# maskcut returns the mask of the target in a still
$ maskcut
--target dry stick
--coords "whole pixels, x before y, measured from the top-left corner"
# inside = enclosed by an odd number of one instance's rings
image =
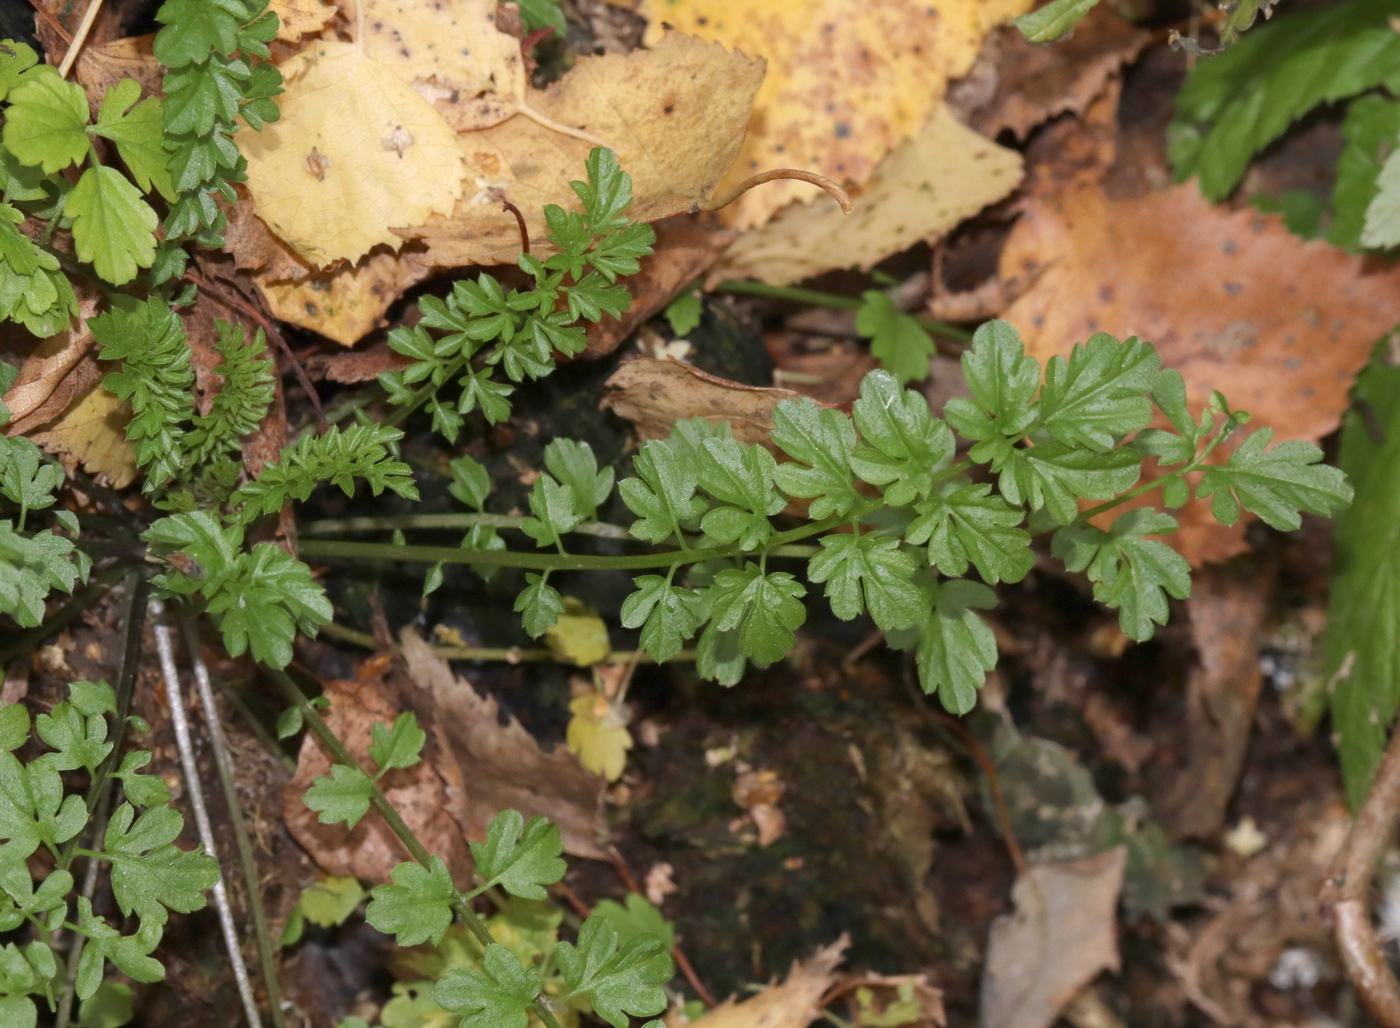
[[[526,255],[530,254],[530,239],[525,219],[522,210],[508,199],[501,197],[504,212],[511,213],[516,220],[521,238],[521,253]]]
[[[1386,1028],[1400,1028],[1400,987],[1382,955],[1369,912],[1369,890],[1375,866],[1392,843],[1400,816],[1400,730],[1393,734],[1377,776],[1318,898],[1323,911],[1333,916],[1335,937],[1348,975],[1368,1011]]]
[[[59,67],[60,78],[66,78],[78,56],[95,21],[97,15],[102,5],[102,0],[91,0],[91,1]]]
[[[199,639],[194,621],[188,615],[182,619],[186,647],[194,673],[198,694],[231,824],[248,894],[248,901],[268,1004],[270,1018],[275,1028],[283,1028],[285,1022],[275,960],[266,914],[263,905],[257,865],[236,790],[235,772],[229,746],[216,708],[211,678],[201,652]]]
[[[697,205],[697,209],[703,211],[715,211],[728,205],[749,189],[760,184],[779,179],[790,179],[803,181],[819,186],[835,198],[846,215],[853,211],[853,205],[848,195],[837,183],[823,175],[797,169],[775,169],[751,176],[728,193]]]
[[[212,829],[199,780],[173,646],[173,633],[169,626],[159,622],[165,610],[161,600],[152,599],[149,603],[159,660],[171,713],[171,718],[199,837],[208,855],[217,862],[218,858]],[[261,1019],[246,966],[243,960],[239,941],[221,870],[220,875],[211,890],[238,990],[250,1028],[261,1028]]]
[[[269,317],[242,297],[215,285],[198,272],[191,270],[186,273],[186,277],[231,308],[239,311],[256,321],[267,337],[272,340],[289,362],[313,409],[319,433],[325,433],[327,425],[318,395],[307,373],[294,355],[285,339]]]

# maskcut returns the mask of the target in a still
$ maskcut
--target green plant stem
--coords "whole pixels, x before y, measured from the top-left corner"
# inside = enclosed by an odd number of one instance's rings
[[[402,546],[385,543],[362,543],[339,540],[307,540],[300,545],[301,556],[310,559],[381,560],[431,563],[488,565],[546,571],[655,569],[745,555],[738,544],[685,551],[673,550],[657,554],[621,555],[557,554],[424,546]],[[776,535],[767,551],[771,553],[793,542],[826,532],[846,522],[849,516],[832,516]],[[879,508],[874,507],[860,515],[864,516]],[[810,555],[804,547],[802,555]]]
[[[475,514],[426,514],[374,517],[354,517],[316,520],[298,526],[303,536],[322,536],[346,533],[388,531],[396,530],[469,529],[479,525],[508,529],[519,529],[526,516],[479,513]],[[572,533],[637,542],[628,530],[621,526],[597,522],[584,522],[571,529]]]
[[[559,661],[559,655],[546,648],[443,646],[435,646],[432,651],[439,658],[449,660],[500,661],[511,664],[529,661]],[[372,635],[329,622],[321,627],[320,633],[370,650],[378,649],[378,644]],[[643,651],[611,651],[599,664],[652,663],[652,658]],[[697,655],[695,650],[683,650],[667,663],[694,661]]]
[[[265,672],[279,687],[289,702],[300,709],[307,724],[336,762],[370,776],[329,727],[310,701],[291,677],[280,669],[264,668]],[[425,868],[430,867],[432,857],[415,834],[376,785],[371,782],[371,804],[416,861]],[[453,909],[484,948],[495,942],[483,920],[473,911],[460,892],[456,891]],[[534,1003],[537,1015],[547,1028],[562,1028],[550,1009],[548,998],[541,992]]]
[[[1101,503],[1081,513],[1078,519],[1085,522],[1122,504],[1130,501],[1164,486],[1171,478],[1179,478],[1200,469],[1212,452],[1232,433],[1239,423],[1228,418],[1223,426],[1200,452],[1189,462],[1159,478],[1141,482],[1131,489],[1119,496]]]
[[[716,285],[712,291],[790,301],[839,309],[858,310],[863,304],[862,299],[791,286],[775,286],[752,280],[726,280]],[[944,321],[916,316],[916,321],[929,332],[959,341],[971,342],[972,333],[960,327]]]

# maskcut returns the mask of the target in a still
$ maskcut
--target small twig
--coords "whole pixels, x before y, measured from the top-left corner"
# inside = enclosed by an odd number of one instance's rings
[[[275,1028],[283,1028],[285,1023],[271,935],[262,900],[262,890],[256,861],[237,794],[235,771],[230,749],[216,708],[211,678],[201,652],[196,626],[191,616],[183,616],[182,622],[183,633],[218,774],[234,835],[247,894],[271,1021]]]
[[[255,305],[240,296],[214,284],[195,270],[190,270],[185,276],[229,307],[242,313],[254,320],[287,360],[311,404],[319,433],[327,431],[327,424],[318,395],[306,371],[292,352],[284,337],[269,317]]]
[[[60,78],[66,78],[81,50],[102,6],[102,0],[91,0],[78,27],[59,67]]]
[[[1349,978],[1367,1009],[1384,1028],[1400,1028],[1400,986],[1381,953],[1369,910],[1369,889],[1377,862],[1392,844],[1400,812],[1400,730],[1393,734],[1378,773],[1318,898],[1322,909],[1334,918],[1334,934]]]
[[[62,24],[55,19],[40,0],[29,0],[30,6],[34,8],[36,15],[46,23],[62,39],[66,42],[72,42],[72,34],[64,28]]]
[[[780,179],[799,180],[819,186],[834,198],[842,208],[843,213],[850,214],[854,208],[849,196],[836,182],[822,175],[798,169],[775,169],[753,175],[722,196],[715,197],[696,206],[699,211],[715,211],[727,206],[748,190],[758,185]]]
[[[528,255],[530,251],[530,239],[525,219],[523,214],[519,207],[504,197],[500,197],[504,211],[512,214],[516,220],[521,239],[521,253]]]
[[[162,601],[153,598],[149,603],[158,655],[189,799],[200,840],[207,854],[218,863],[218,854],[196,763],[183,696],[174,654],[173,633],[170,627],[159,622],[165,610]],[[261,1018],[244,961],[221,869],[220,874],[211,891],[237,987],[250,1028],[261,1028]]]

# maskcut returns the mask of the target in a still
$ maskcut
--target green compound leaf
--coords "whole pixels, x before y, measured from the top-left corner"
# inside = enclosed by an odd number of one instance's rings
[[[1133,486],[1140,476],[1142,458],[1130,448],[1116,448],[1103,453],[1072,447],[1053,441],[1025,449],[1011,449],[999,460],[992,461],[992,469],[1000,472],[998,483],[1002,495],[1012,504],[1028,504],[1032,510],[1046,509],[1058,524],[1069,524],[1079,515],[1078,499],[1107,499],[1115,497]]]
[[[542,900],[548,896],[543,886],[560,881],[568,868],[562,858],[562,843],[558,827],[542,815],[535,816],[527,823],[517,810],[507,809],[498,814],[489,825],[485,843],[469,843],[478,874],[484,881],[484,887],[499,885],[511,894],[525,899]]]
[[[116,714],[115,692],[107,682],[78,681],[69,685],[70,702],[75,709],[83,715],[104,714]]]
[[[320,824],[344,823],[352,829],[368,813],[373,793],[373,782],[363,770],[336,763],[330,769],[329,775],[316,777],[304,797],[305,806],[318,813]]]
[[[1155,348],[1134,337],[1121,343],[1106,333],[1098,333],[1083,344],[1075,345],[1068,360],[1058,355],[1047,364],[1045,382],[1039,401],[1041,424],[1064,445],[1105,452],[1113,448],[1116,438],[1146,427],[1152,418],[1151,405],[1147,392],[1152,388],[1159,361]]]
[[[19,505],[22,513],[47,508],[55,502],[54,493],[62,483],[64,475],[59,466],[46,460],[42,451],[28,439],[14,438],[0,443],[0,494]]]
[[[640,640],[642,648],[658,663],[663,663],[680,653],[686,640],[693,637],[701,622],[703,604],[701,596],[692,590],[672,585],[669,579],[658,575],[643,575],[633,579],[637,589],[624,600],[620,614],[621,624],[628,629],[642,628]]]
[[[908,628],[917,623],[924,613],[923,595],[911,580],[918,566],[914,559],[899,549],[899,541],[870,535],[840,534],[821,537],[821,551],[812,557],[809,564],[810,581],[826,584],[826,596],[836,617],[849,621],[868,609],[877,626],[886,631]]]
[[[453,480],[449,488],[450,494],[460,502],[479,511],[484,511],[485,502],[491,491],[491,481],[487,469],[472,457],[464,455],[449,462],[449,469]]]
[[[562,484],[572,489],[576,511],[584,521],[596,520],[598,507],[604,503],[611,494],[614,482],[614,471],[611,467],[599,470],[594,452],[587,443],[569,439],[554,439],[544,449],[545,468]]]
[[[563,13],[559,6],[559,0],[524,0],[520,5],[520,17],[528,33],[552,27],[561,38],[567,30],[567,24]]]
[[[41,844],[57,845],[70,839],[83,829],[87,819],[86,810],[81,797],[74,795],[65,796],[59,771],[46,759],[39,759],[27,765],[22,764],[8,751],[0,754],[0,841],[8,841],[20,856],[27,857]]]
[[[1032,12],[1013,19],[1012,23],[1020,30],[1026,40],[1033,43],[1047,43],[1052,42],[1067,34],[1098,5],[1099,0],[1052,0],[1052,2]]]
[[[915,317],[897,308],[889,296],[882,291],[872,290],[862,293],[862,306],[857,310],[856,329],[860,334],[870,339],[871,353],[880,363],[882,369],[893,376],[900,384],[912,381],[923,381],[929,375],[929,361],[936,349],[932,338]]]
[[[737,630],[737,651],[763,668],[783,658],[795,643],[795,630],[805,621],[805,609],[800,601],[807,589],[791,575],[783,572],[763,573],[757,564],[748,561],[743,570],[727,569],[718,574],[709,594],[714,628],[721,632]]]
[[[625,503],[640,518],[630,526],[631,535],[649,542],[658,543],[679,532],[681,523],[699,516],[704,510],[704,501],[695,496],[698,480],[699,469],[696,461],[681,454],[665,441],[649,440],[643,444],[634,461],[634,469],[639,477],[621,480],[618,489]]]
[[[1394,531],[1400,509],[1400,370],[1378,357],[1361,373],[1356,386],[1357,403],[1344,414],[1339,463],[1356,488],[1354,503],[1339,513],[1335,528],[1334,575],[1331,590],[1323,669],[1329,680],[1337,683],[1331,698],[1332,723],[1341,737],[1337,746],[1349,801],[1355,810],[1364,799],[1383,755],[1390,725],[1400,704],[1400,547],[1395,546]]]
[[[135,913],[158,924],[166,921],[166,908],[183,914],[202,909],[206,903],[205,894],[219,878],[218,862],[201,850],[187,851],[172,844],[183,828],[183,816],[170,806],[152,807],[133,820],[135,812],[130,803],[123,803],[113,814],[104,837],[103,856],[112,864],[111,879],[114,896],[124,914]]]
[[[725,686],[733,686],[741,680],[747,665],[746,659],[739,649],[739,632],[735,630],[720,631],[712,620],[702,632],[697,645],[697,672],[704,679],[714,681]]]
[[[157,12],[156,19],[167,27],[158,34],[154,44],[154,54],[159,62],[171,68],[179,68],[191,63],[202,63],[208,59],[211,50],[224,55],[232,54],[239,47],[239,31],[252,13],[242,0],[165,0]]]
[[[593,908],[593,916],[602,918],[611,924],[618,934],[618,945],[625,945],[635,937],[648,934],[657,937],[668,950],[673,946],[675,938],[675,927],[658,909],[643,896],[635,893],[628,893],[624,906],[611,899],[600,900]]]
[[[215,617],[230,655],[237,656],[247,650],[256,659],[275,667],[285,667],[292,657],[292,643],[297,630],[313,637],[333,616],[333,609],[323,587],[312,578],[310,568],[273,544],[260,542],[248,553],[239,555],[234,573],[215,591],[205,588],[209,613]]]
[[[442,978],[433,989],[433,998],[442,1008],[464,1016],[459,1028],[526,1028],[530,1018],[530,1008],[541,987],[537,969],[522,966],[520,959],[503,946],[494,943],[486,947],[480,969],[454,970]]]
[[[590,153],[585,163],[587,182],[572,182],[571,186],[582,202],[592,233],[605,233],[625,226],[628,220],[622,215],[632,201],[632,177],[622,170],[614,153],[607,148],[595,147]]]
[[[651,934],[635,936],[618,950],[618,932],[609,919],[595,915],[585,921],[579,932],[577,945],[562,941],[555,949],[555,956],[572,996],[590,996],[595,1013],[617,1028],[628,1028],[630,1014],[648,1016],[661,1012],[666,1007],[666,995],[661,987],[672,978],[674,966],[669,952],[661,940]]]
[[[86,97],[80,85],[61,79],[55,66],[44,65],[31,69],[9,93],[9,105],[2,136],[4,147],[25,166],[39,166],[45,174],[51,174],[83,160],[88,154],[91,146],[87,133],[89,113]]]
[[[1281,17],[1253,29],[1227,51],[1198,63],[1177,97],[1177,116],[1169,131],[1168,154],[1179,182],[1198,175],[1202,193],[1213,202],[1223,200],[1240,180],[1252,156],[1284,133],[1288,126],[1316,106],[1352,96],[1382,84],[1400,86],[1400,40],[1388,23],[1400,10],[1394,0],[1353,0],[1326,9]]]
[[[965,574],[970,563],[975,564],[980,575],[990,584],[1021,581],[1034,564],[1030,533],[1019,527],[1025,513],[991,492],[990,484],[972,484],[963,479],[946,483],[931,497],[917,505],[918,517],[910,524],[905,537],[911,543],[928,545],[930,561],[946,576],[957,577]]]
[[[133,79],[123,79],[105,92],[93,133],[113,141],[136,182],[144,193],[155,189],[168,200],[174,200],[178,194],[174,190],[167,167],[161,103],[156,97],[140,101],[140,85]]]
[[[1354,251],[1361,248],[1363,228],[1367,221],[1368,209],[1379,191],[1378,180],[1382,167],[1400,135],[1400,101],[1379,95],[1372,94],[1357,98],[1348,105],[1341,129],[1344,147],[1337,161],[1336,176],[1331,198],[1332,218],[1327,234],[1328,241],[1339,247]]]
[[[902,388],[894,375],[884,371],[875,371],[866,375],[861,384],[860,397],[853,406],[854,420],[863,440],[850,458],[851,468],[861,480],[883,487],[885,501],[894,506],[906,505],[929,493],[933,486],[933,474],[947,466],[953,457],[955,444],[952,434],[946,423],[931,416],[927,401],[919,394]]]
[[[957,579],[932,585],[932,602],[914,641],[893,636],[890,642],[913,646],[920,684],[926,694],[936,694],[946,710],[955,715],[965,714],[975,706],[978,691],[997,662],[997,648],[993,631],[974,610],[993,608],[997,599],[990,588],[980,583]]]
[[[1323,452],[1311,443],[1298,440],[1284,441],[1266,451],[1273,434],[1272,429],[1264,428],[1248,435],[1232,453],[1224,466],[1209,466],[1198,485],[1198,496],[1212,496],[1212,515],[1224,525],[1236,522],[1241,507],[1254,513],[1272,527],[1286,531],[1297,529],[1301,523],[1300,512],[1330,515],[1344,508],[1352,499],[1353,491],[1341,470],[1321,464]]]
[[[515,611],[522,614],[523,628],[533,638],[537,638],[556,624],[564,609],[563,599],[555,588],[547,584],[545,575],[526,573],[527,587],[518,596],[514,606]]]
[[[150,954],[160,942],[163,932],[163,922],[159,920],[144,923],[134,935],[123,936],[103,919],[94,915],[89,898],[80,896],[77,901],[79,932],[88,939],[79,960],[75,982],[75,991],[80,999],[87,999],[96,992],[103,979],[104,961],[109,962],[125,975],[138,982],[155,982],[165,979],[165,969],[161,962]]]
[[[140,773],[140,769],[151,761],[150,751],[137,750],[125,753],[113,777],[121,781],[126,799],[137,807],[152,807],[167,804],[170,799],[170,790],[161,776]]]
[[[706,513],[701,523],[702,530],[719,544],[728,544],[737,541],[743,550],[750,551],[763,546],[773,533],[769,518],[785,508],[786,500],[774,489],[777,462],[767,449],[757,444],[743,444],[727,435],[721,437],[704,439],[695,451],[698,461],[700,487],[716,499],[731,506],[716,508]]]
[[[426,741],[426,733],[420,728],[413,712],[405,711],[396,717],[391,727],[375,722],[371,727],[371,740],[369,755],[381,772],[393,769],[401,769],[413,766],[420,761],[422,748]]]
[[[102,713],[96,713],[86,716],[70,702],[57,703],[49,714],[39,714],[35,720],[35,730],[39,737],[56,751],[46,757],[58,770],[73,770],[81,767],[93,772],[112,750],[113,745],[107,742],[108,723]]]
[[[813,499],[809,515],[814,521],[848,513],[858,497],[851,477],[850,458],[856,442],[855,428],[849,416],[830,408],[819,408],[813,400],[784,399],[774,409],[772,441],[799,463],[781,463],[776,469],[775,478],[779,486],[790,495]]]
[[[949,424],[967,439],[981,441],[1002,437],[1015,438],[1026,432],[1036,419],[1033,401],[1040,382],[1040,365],[1025,353],[1024,346],[1013,326],[1003,321],[991,321],[979,327],[974,334],[971,347],[961,358],[964,375],[972,397],[949,400],[944,412]]]
[[[535,481],[529,498],[530,506],[534,516],[524,519],[520,529],[542,547],[561,545],[562,538],[583,520],[573,489],[567,485],[562,485],[549,474],[541,474]]]
[[[1063,527],[1052,537],[1052,551],[1071,572],[1085,571],[1094,585],[1095,600],[1120,611],[1120,625],[1125,634],[1138,642],[1151,638],[1158,624],[1165,624],[1168,618],[1167,596],[1185,600],[1190,590],[1190,567],[1183,557],[1164,543],[1145,536],[1174,532],[1178,526],[1175,517],[1140,507],[1118,517],[1109,533],[1087,524]]]
[[[66,201],[65,214],[71,218],[74,243],[80,259],[93,265],[100,278],[114,285],[122,285],[134,278],[139,268],[151,267],[155,254],[155,230],[159,221],[153,209],[142,199],[139,191],[116,169],[100,166],[87,168]]]
[[[0,613],[10,614],[21,627],[35,627],[41,623],[45,615],[44,600],[53,588],[71,592],[76,581],[85,580],[91,565],[89,558],[75,547],[72,541],[52,534],[48,529],[27,538],[15,532],[12,521],[0,521]]]
[[[366,920],[380,932],[395,935],[397,945],[403,947],[418,945],[428,940],[435,946],[441,941],[452,921],[453,914],[452,905],[459,896],[443,859],[433,855],[427,868],[415,862],[399,863],[391,873],[392,884],[377,885],[371,892],[371,899],[365,911]]]
[[[26,708],[20,703],[12,703],[0,707],[0,750],[9,752],[24,746],[28,741],[31,729],[30,717]]]
[[[698,293],[691,291],[686,291],[676,296],[665,309],[664,313],[673,334],[678,339],[683,339],[700,324],[703,314],[703,304]]]

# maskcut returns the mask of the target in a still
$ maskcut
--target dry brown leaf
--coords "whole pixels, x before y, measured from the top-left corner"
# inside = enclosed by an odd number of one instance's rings
[[[412,767],[390,771],[378,783],[383,792],[429,852],[442,856],[458,884],[469,882],[470,856],[467,844],[466,786],[437,722],[421,718],[419,724],[429,733],[422,761]],[[328,874],[353,876],[378,882],[388,881],[390,871],[410,856],[382,818],[372,811],[351,831],[343,824],[323,825],[302,799],[315,777],[327,774],[332,763],[312,733],[307,733],[302,745],[296,775],[284,788],[285,819],[290,832]],[[322,683],[331,706],[322,714],[330,728],[364,766],[373,766],[368,757],[372,723],[390,723],[402,710],[394,689],[381,678],[368,675],[360,679]]]
[[[378,244],[401,245],[390,227],[422,224],[431,214],[448,214],[463,190],[462,157],[454,134],[437,111],[414,90],[354,44],[321,41],[311,45],[281,66],[287,89],[278,99],[281,118],[257,133],[240,133],[237,139],[248,163],[246,183],[258,216],[300,256],[321,268],[340,259],[357,260]]]
[[[769,70],[757,99],[743,149],[720,190],[729,189],[754,173],[788,166],[818,172],[843,183],[859,185],[867,181],[885,155],[918,132],[945,93],[948,81],[961,76],[972,66],[984,36],[998,24],[1029,9],[1032,0],[959,0],[934,5],[895,0],[870,0],[854,7],[846,0],[817,0],[805,3],[756,3],[751,0],[647,0],[643,9],[650,21],[647,40],[656,39],[663,23],[769,61]],[[813,186],[784,180],[750,191],[723,212],[727,224],[743,229],[762,224],[788,202],[813,196]]]
[[[125,78],[132,78],[140,84],[142,97],[160,96],[164,70],[152,53],[153,34],[139,36],[117,39],[98,45],[86,45],[73,66],[72,78],[83,87],[90,104],[98,106],[107,89]]]
[[[364,349],[332,354],[314,354],[303,364],[313,379],[320,377],[344,384],[351,384],[375,380],[380,373],[402,370],[411,363],[410,359],[391,350],[386,342],[382,341]]]
[[[846,216],[826,195],[786,208],[770,222],[741,236],[710,274],[711,283],[727,278],[752,278],[782,286],[835,268],[868,267],[923,240],[933,241],[985,207],[1007,196],[1022,178],[1021,155],[997,145],[958,122],[946,105],[939,103],[922,131],[884,158],[866,187],[853,194],[855,212]]]
[[[685,285],[704,273],[733,239],[733,235],[701,223],[695,216],[680,215],[658,221],[654,226],[657,236],[652,254],[641,259],[639,274],[626,278],[626,286],[634,299],[620,320],[604,313],[602,321],[586,325],[588,344],[583,356],[596,357],[611,353],[639,325],[663,309]]]
[[[1205,404],[1214,388],[1255,417],[1249,428],[1273,427],[1276,439],[1319,439],[1337,426],[1355,373],[1365,364],[1375,340],[1400,319],[1400,269],[1381,267],[1320,242],[1306,242],[1286,231],[1279,216],[1210,206],[1193,182],[1141,197],[1109,198],[1100,187],[1083,188],[1031,204],[1008,240],[1001,261],[1002,277],[1038,275],[1032,287],[1002,314],[1022,333],[1028,352],[1043,362],[1102,330],[1122,338],[1136,334],[1156,344],[1164,365],[1182,372],[1193,409]],[[1221,560],[1244,550],[1243,519],[1233,530],[1217,527],[1204,504],[1195,504],[1182,511],[1182,531],[1166,538],[1194,563]]]
[[[514,808],[528,818],[543,813],[558,825],[566,852],[576,856],[605,860],[609,849],[607,825],[602,813],[603,779],[586,772],[562,744],[546,755],[532,737],[513,717],[502,724],[497,700],[479,695],[467,680],[454,676],[446,661],[436,656],[429,645],[408,628],[401,634],[401,648],[406,671],[403,695],[423,724],[441,725],[464,784],[465,830],[469,839],[483,840],[490,820],[503,809]]]
[[[55,419],[101,376],[96,363],[89,355],[94,340],[86,321],[97,313],[98,298],[93,290],[79,285],[79,315],[68,328],[36,344],[23,364],[15,381],[3,397],[13,416],[3,429],[6,435],[24,434]]]
[[[228,224],[224,233],[225,249],[238,269],[259,271],[263,279],[282,282],[293,281],[306,277],[316,270],[312,264],[298,256],[295,251],[275,235],[254,212],[254,205],[245,187],[241,184],[234,186],[240,201],[226,209]]]
[[[728,420],[734,437],[742,442],[770,445],[773,408],[783,399],[801,399],[802,394],[787,389],[747,386],[708,374],[692,366],[670,359],[640,358],[622,364],[606,383],[608,391],[600,405],[633,423],[638,435],[643,439],[666,438],[676,421],[702,416],[714,423]]]
[[[78,464],[101,482],[115,489],[124,488],[136,478],[135,446],[126,438],[125,427],[131,415],[130,406],[94,382],[82,396],[42,431],[28,434],[31,441],[57,457],[69,470]]]
[[[843,935],[834,943],[817,951],[810,960],[795,962],[783,983],[771,985],[750,999],[737,1003],[731,998],[695,1021],[682,1021],[677,1015],[668,1015],[665,1022],[669,1028],[680,1028],[681,1024],[693,1028],[805,1028],[822,1015],[821,1000],[835,980],[834,972],[849,944],[849,936]]]
[[[487,128],[517,113],[525,88],[525,74],[519,39],[499,30],[496,24],[496,0],[438,0],[430,5],[414,0],[364,0],[365,52],[430,101],[453,129],[460,131]]]
[[[626,214],[635,221],[653,221],[694,208],[709,197],[735,158],[763,71],[763,64],[693,37],[670,32],[651,50],[578,59],[574,69],[546,91],[531,91],[527,103],[556,123],[579,127],[606,142],[634,181],[634,203]],[[424,262],[441,267],[514,262],[521,249],[515,217],[502,210],[501,199],[507,198],[523,211],[532,242],[539,241],[538,253],[548,253],[542,208],[551,203],[577,210],[579,201],[568,184],[581,178],[591,143],[549,129],[522,116],[492,128],[459,135],[470,184],[450,216],[433,218],[420,227],[401,229],[402,236],[421,239],[429,246]]]
[[[279,16],[279,25],[277,38],[286,41],[296,40],[304,35],[320,32],[338,12],[337,6],[324,0],[269,0],[268,9]]]
[[[1018,880],[1012,891],[1016,912],[998,917],[991,925],[982,986],[980,1028],[1048,1028],[1077,993],[1103,969],[1117,970],[1119,963],[1116,924],[1116,909],[1123,881],[1127,850],[1121,846],[1088,858],[1033,867]]]
[[[1032,128],[1064,112],[1081,113],[1098,96],[1120,67],[1134,60],[1150,40],[1152,35],[1125,22],[1108,7],[1098,6],[1076,26],[1072,35],[1050,47],[1028,42],[1017,29],[1007,28],[998,31],[999,50],[995,62],[996,88],[992,97],[969,113],[968,123],[991,138],[1003,130],[1009,130],[1019,139],[1024,139]]]
[[[426,278],[431,273],[408,254],[374,253],[352,265],[289,282],[264,281],[261,275],[255,278],[272,315],[279,319],[317,332],[347,347],[352,346],[367,333],[384,324],[383,315],[404,291]]]

